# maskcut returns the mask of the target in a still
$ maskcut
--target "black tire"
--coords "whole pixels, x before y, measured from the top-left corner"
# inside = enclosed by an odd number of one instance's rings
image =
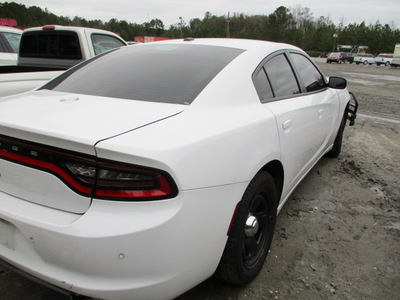
[[[334,158],[339,156],[341,152],[343,137],[343,135],[346,124],[348,110],[348,106],[346,109],[339,128],[337,135],[334,142],[333,147],[329,152],[327,152],[326,156]]]
[[[264,171],[260,171],[252,180],[246,190],[237,208],[236,212],[225,249],[215,275],[218,278],[233,285],[244,286],[255,278],[262,268],[271,244],[275,228],[278,200],[277,192],[274,179],[270,174]]]

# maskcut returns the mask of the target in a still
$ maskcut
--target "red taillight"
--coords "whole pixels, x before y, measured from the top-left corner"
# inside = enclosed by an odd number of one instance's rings
[[[98,160],[95,171],[91,165],[81,165],[74,163],[66,163],[67,166],[78,179],[83,183],[88,183],[95,182],[95,187],[93,197],[104,199],[136,199],[140,198],[145,199],[162,199],[176,196],[176,187],[172,180],[168,174],[160,170],[153,169],[104,160]]]
[[[103,199],[116,200],[155,200],[175,197],[177,193],[176,185],[169,174],[161,170],[137,166],[106,160],[102,160],[92,156],[40,145],[3,136],[0,136],[0,158],[44,171],[55,175],[74,191],[85,196]]]

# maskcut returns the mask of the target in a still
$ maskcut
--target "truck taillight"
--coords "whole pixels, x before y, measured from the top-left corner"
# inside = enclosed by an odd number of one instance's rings
[[[98,159],[92,156],[36,144],[3,136],[0,136],[0,158],[50,173],[56,176],[77,193],[81,195],[100,199],[115,200],[126,200],[130,201],[141,200],[155,200],[171,198],[177,196],[177,188],[172,178],[167,172],[157,169],[139,166],[103,159]]]
[[[46,25],[42,27],[42,30],[55,30],[55,26],[53,25]]]

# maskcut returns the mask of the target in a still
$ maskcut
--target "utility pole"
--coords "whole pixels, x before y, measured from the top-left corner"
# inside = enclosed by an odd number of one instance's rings
[[[229,18],[230,12],[228,12],[228,15],[226,20],[227,24],[226,31],[226,38],[230,38],[230,16]]]
[[[334,41],[333,46],[333,51],[332,49],[333,52],[337,50],[335,49],[336,47],[336,41],[338,37],[338,34],[336,33],[334,33],[333,36]]]
[[[182,29],[183,25],[183,18],[181,17],[179,17],[180,23],[179,21],[180,27],[179,25],[180,29],[181,38],[183,38],[183,33]]]

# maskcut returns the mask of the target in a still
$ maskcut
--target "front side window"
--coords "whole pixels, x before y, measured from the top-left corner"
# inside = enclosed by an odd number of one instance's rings
[[[297,70],[302,81],[305,86],[307,92],[317,91],[326,87],[326,84],[323,76],[313,64],[304,56],[300,54],[296,53],[291,53],[290,56]]]
[[[290,65],[284,54],[279,54],[266,62],[264,66],[267,75],[271,84],[275,97],[279,97],[292,96],[300,93],[299,85],[298,84],[296,78]]]
[[[107,35],[97,34],[92,34],[91,37],[92,42],[95,53],[97,55],[112,49],[120,47],[125,45],[123,42],[115,37]]]

